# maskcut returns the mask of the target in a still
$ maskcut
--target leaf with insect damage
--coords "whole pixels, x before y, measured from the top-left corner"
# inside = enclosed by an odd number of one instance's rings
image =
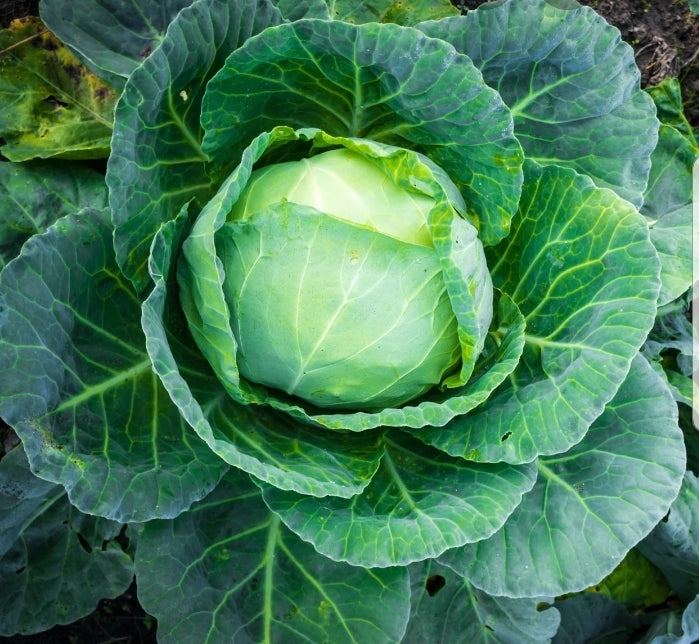
[[[0,32],[0,136],[5,140],[0,152],[11,161],[24,161],[34,158],[58,157],[76,159],[104,158],[108,155],[116,95],[114,91],[86,69],[43,25],[38,18],[24,18],[13,21],[9,28]]]

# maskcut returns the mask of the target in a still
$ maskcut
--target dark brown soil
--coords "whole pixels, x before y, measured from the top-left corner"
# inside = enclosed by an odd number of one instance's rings
[[[38,10],[39,0],[0,0],[0,27],[7,27],[13,19],[31,15],[38,16]]]
[[[636,60],[642,73],[643,86],[654,86],[669,77],[679,77],[682,87],[686,115],[695,128],[699,126],[699,16],[691,13],[686,0],[583,0],[583,4],[591,6],[611,23],[620,29],[623,39],[635,48]]]

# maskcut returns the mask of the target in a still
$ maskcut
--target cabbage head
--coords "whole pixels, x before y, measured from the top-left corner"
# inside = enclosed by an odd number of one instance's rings
[[[320,408],[370,410],[398,407],[436,387],[455,387],[467,382],[483,345],[492,316],[492,287],[483,249],[474,226],[458,213],[466,212],[462,197],[448,177],[423,156],[407,150],[349,138],[343,147],[322,151],[309,158],[267,165],[252,172],[240,195],[219,225],[211,229],[206,208],[184,247],[179,279],[192,334],[230,394],[245,403],[248,389],[241,379],[269,387],[269,397],[277,390]],[[223,273],[216,318],[208,312],[214,307],[211,292],[198,289],[208,269],[214,269],[206,230],[213,233],[219,272]],[[224,324],[213,339],[207,325]],[[333,140],[317,132],[313,138],[329,143]]]

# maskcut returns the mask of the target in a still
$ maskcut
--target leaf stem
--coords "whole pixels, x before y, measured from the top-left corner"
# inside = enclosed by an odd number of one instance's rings
[[[14,49],[43,35],[49,33],[48,29],[43,29],[43,30],[16,42],[2,50],[0,50],[0,55],[5,54]]]
[[[277,544],[280,522],[281,521],[278,515],[272,514],[267,540],[265,552],[265,571],[263,621],[264,619],[263,638],[263,642],[267,644],[272,642],[272,634],[271,630],[273,609],[272,611],[272,602],[275,552]]]

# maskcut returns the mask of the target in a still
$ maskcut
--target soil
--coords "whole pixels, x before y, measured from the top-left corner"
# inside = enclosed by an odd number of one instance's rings
[[[689,11],[687,0],[579,0],[583,4],[590,6],[620,30],[623,39],[634,48],[644,87],[655,85],[669,77],[678,77],[681,82],[687,118],[694,128],[699,128],[699,17]],[[146,614],[137,602],[135,584],[123,595],[113,600],[102,600],[93,614],[70,625],[56,627],[47,632],[31,636],[0,637],[0,644],[105,644],[109,643],[134,644],[155,642],[156,622]],[[6,27],[14,18],[38,14],[38,0],[0,0],[0,27]],[[16,437],[10,428],[0,421],[0,456],[16,444]],[[454,5],[465,11],[483,4],[484,0],[452,0]]]

